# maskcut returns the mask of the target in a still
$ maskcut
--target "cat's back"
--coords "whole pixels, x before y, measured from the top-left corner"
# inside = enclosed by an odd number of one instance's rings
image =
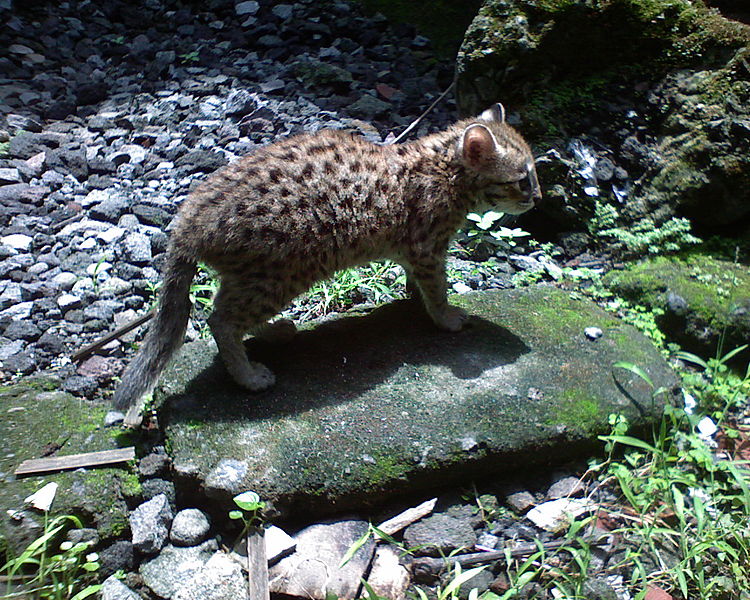
[[[174,236],[201,253],[200,247],[232,247],[249,242],[287,244],[291,241],[304,240],[312,235],[323,236],[334,230],[349,229],[348,236],[357,235],[357,224],[370,213],[387,209],[386,200],[398,187],[398,170],[394,168],[399,158],[393,147],[374,144],[357,135],[340,130],[323,130],[317,133],[297,135],[263,147],[216,172],[194,190],[182,205]]]

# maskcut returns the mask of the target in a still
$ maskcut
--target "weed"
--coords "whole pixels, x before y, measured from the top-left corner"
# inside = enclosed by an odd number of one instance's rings
[[[70,515],[62,515],[51,519],[46,511],[42,536],[32,542],[18,556],[10,557],[0,570],[7,582],[4,598],[14,598],[23,599],[31,597],[43,600],[82,600],[99,592],[101,585],[89,583],[87,575],[99,569],[98,556],[94,553],[88,552],[91,544],[80,542],[75,544],[65,541],[58,546],[59,552],[53,553],[52,549],[64,532],[69,527],[82,528],[83,524],[77,517]]]
[[[184,64],[192,63],[193,64],[198,63],[199,61],[200,48],[196,50],[178,55],[181,60]]]
[[[486,243],[492,246],[505,246],[511,248],[516,246],[516,239],[528,237],[529,233],[519,228],[509,228],[501,225],[500,222],[506,214],[493,211],[488,211],[483,214],[471,213],[467,214],[467,220],[471,222],[471,225],[465,229],[468,240],[467,246],[468,250],[472,251],[481,243]]]
[[[747,522],[750,517],[750,475],[740,462],[717,457],[698,426],[707,416],[696,412],[692,404],[687,408],[667,405],[661,422],[654,430],[650,443],[627,435],[628,423],[622,416],[611,416],[612,434],[602,437],[609,455],[605,462],[592,468],[602,472],[602,483],[618,493],[625,508],[616,514],[622,525],[612,532],[622,538],[625,548],[619,561],[610,568],[629,577],[630,586],[637,589],[635,600],[644,599],[651,584],[685,598],[720,599],[732,597],[731,592],[749,588],[750,582],[746,568],[750,558],[750,545],[747,540]],[[729,377],[721,367],[745,348],[740,348],[719,359],[704,362],[693,355],[682,354],[683,359],[689,359],[703,367],[701,383],[712,382],[713,392],[722,396],[721,409],[711,412],[721,425],[727,418],[727,409],[739,400],[746,402],[748,398],[743,391],[750,375],[750,366],[744,380],[717,385],[716,380]],[[627,368],[649,381],[643,372],[633,365],[621,362],[620,367]],[[711,404],[700,408],[711,410]],[[615,459],[617,449],[623,452]]]
[[[391,261],[383,261],[360,267],[337,272],[331,279],[317,283],[295,301],[293,309],[299,314],[299,318],[304,320],[347,309],[355,304],[365,302],[380,303],[405,296],[406,277],[401,268]]]
[[[650,219],[645,218],[625,227],[616,226],[620,216],[614,206],[597,201],[594,208],[594,215],[590,220],[588,226],[590,232],[608,243],[613,245],[623,254],[629,256],[637,256],[646,253],[651,255],[673,253],[692,245],[698,244],[702,241],[690,233],[691,225],[688,219],[674,217],[659,225]]]
[[[261,500],[259,495],[253,491],[246,491],[234,497],[233,500],[240,510],[234,510],[229,512],[230,519],[243,521],[244,527],[243,533],[252,527],[262,524],[263,520],[262,513],[266,506],[265,502]]]

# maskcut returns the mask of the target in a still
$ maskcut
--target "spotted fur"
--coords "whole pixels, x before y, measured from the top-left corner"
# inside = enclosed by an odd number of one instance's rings
[[[113,401],[118,409],[130,408],[128,421],[136,423],[140,398],[152,389],[158,376],[182,340],[189,315],[188,291],[198,260],[211,265],[219,274],[221,283],[209,324],[227,369],[236,382],[249,390],[262,390],[274,384],[274,376],[264,365],[248,360],[241,340],[247,332],[271,336],[292,334],[294,325],[287,321],[268,322],[295,297],[338,270],[385,257],[404,266],[412,289],[418,289],[428,312],[438,327],[453,331],[460,330],[467,314],[447,304],[444,262],[449,241],[469,211],[490,208],[515,215],[530,209],[541,196],[530,149],[520,135],[506,123],[500,104],[476,118],[458,122],[446,130],[402,145],[380,146],[346,132],[328,131],[293,137],[268,146],[218,171],[193,192],[182,206],[171,239],[159,308],[146,340],[124,374]]]

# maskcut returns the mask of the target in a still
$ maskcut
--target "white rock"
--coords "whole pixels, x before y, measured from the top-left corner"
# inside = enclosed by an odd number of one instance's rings
[[[30,317],[34,302],[32,301],[28,301],[26,302],[22,302],[1,311],[0,312],[0,318],[8,317],[12,319],[26,319]]]
[[[561,531],[574,519],[578,516],[596,509],[596,504],[587,499],[569,498],[562,498],[541,504],[535,507],[528,512],[526,516],[532,523],[541,528],[554,533]]]
[[[697,428],[699,437],[704,439],[708,439],[712,437],[718,430],[718,428],[714,422],[710,417],[706,416],[699,421]]]
[[[110,243],[120,239],[125,234],[125,230],[119,227],[113,226],[106,230],[98,233],[97,237],[106,243]]]
[[[33,238],[27,235],[21,234],[13,234],[0,238],[0,243],[21,252],[28,252],[31,248],[33,242]]]
[[[367,582],[378,596],[392,600],[403,600],[406,596],[406,592],[410,583],[410,578],[407,569],[400,563],[398,554],[391,546],[380,546],[376,551],[369,577]]]
[[[69,293],[65,293],[58,297],[57,302],[58,306],[63,310],[70,310],[78,307],[82,304],[82,299],[78,296]]]
[[[603,331],[597,327],[587,327],[584,331],[585,336],[590,340],[594,340],[598,339],[603,336]]]
[[[458,282],[452,285],[453,289],[456,293],[463,294],[470,292],[472,289],[471,287],[467,285],[462,282]]]
[[[126,586],[113,575],[103,582],[101,593],[102,600],[140,600],[140,597]]]

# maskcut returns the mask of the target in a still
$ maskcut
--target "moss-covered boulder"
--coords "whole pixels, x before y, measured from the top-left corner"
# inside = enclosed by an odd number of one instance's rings
[[[703,356],[714,356],[720,347],[726,352],[750,342],[750,266],[694,253],[681,256],[657,257],[630,264],[626,268],[608,273],[604,278],[604,284],[613,292],[633,302],[656,310],[658,324],[669,340]]]
[[[115,447],[114,430],[102,428],[107,408],[93,405],[57,389],[58,382],[48,378],[33,378],[0,388],[0,513],[0,549],[6,542],[16,550],[37,537],[45,516],[25,506],[24,500],[49,482],[55,482],[59,485],[50,515],[72,514],[81,518],[87,526],[96,527],[102,539],[121,535],[128,526],[125,494],[138,495],[138,477],[127,468],[79,469],[75,471],[16,479],[12,473],[22,461],[51,454],[58,456],[111,449]]]
[[[288,346],[276,347],[251,339],[247,351],[276,371],[277,385],[261,394],[247,393],[230,382],[209,341],[188,344],[164,377],[159,395],[167,446],[173,455],[178,491],[187,494],[202,491],[229,509],[232,495],[251,488],[283,512],[310,515],[381,503],[390,496],[469,481],[474,477],[554,463],[599,446],[595,435],[608,430],[608,414],[624,413],[636,423],[645,424],[662,410],[663,395],[654,401],[646,383],[628,371],[612,367],[616,361],[630,361],[644,368],[657,386],[673,389],[678,380],[650,342],[632,328],[589,302],[552,287],[474,293],[453,299],[472,314],[471,326],[456,335],[436,330],[417,302],[402,301],[379,307],[371,312],[327,321],[299,334]],[[604,335],[598,340],[588,339],[583,331],[590,326],[602,328]]]
[[[584,228],[599,201],[615,208],[622,224],[647,220],[658,226],[677,216],[690,217],[699,232],[750,232],[750,26],[724,17],[698,0],[486,0],[466,35],[458,57],[458,102],[463,113],[474,113],[499,100],[520,114],[521,128],[540,152],[554,150],[539,167],[548,202],[527,219],[527,227],[550,231]]]

